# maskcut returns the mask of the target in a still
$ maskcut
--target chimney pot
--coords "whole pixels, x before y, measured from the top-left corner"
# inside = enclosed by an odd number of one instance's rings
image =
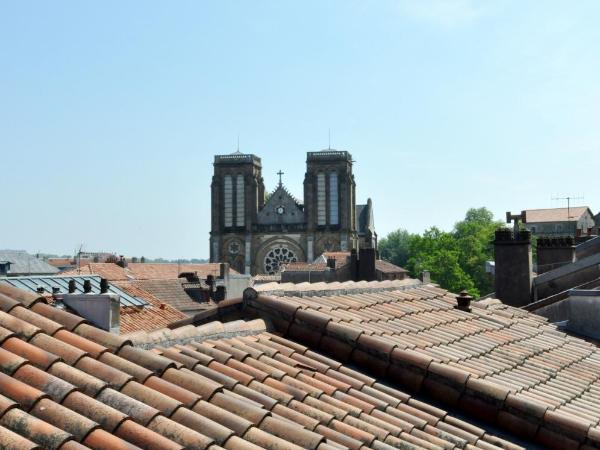
[[[327,267],[333,269],[335,269],[336,265],[336,261],[335,258],[331,257],[328,257],[327,260]]]
[[[76,289],[76,285],[75,280],[71,279],[68,283],[68,292],[72,294],[73,293],[75,293]]]
[[[43,294],[45,291],[44,287],[40,286],[38,286],[37,289],[37,293],[39,294]]]
[[[457,303],[457,304],[455,308],[463,311],[470,312],[471,310],[470,304],[473,299],[466,290],[464,290],[456,297]]]
[[[87,279],[85,281],[84,279],[83,287],[84,293],[90,293],[92,290],[91,281]]]
[[[109,289],[109,287],[108,280],[105,278],[101,278],[100,283],[100,293],[103,294],[107,293]]]

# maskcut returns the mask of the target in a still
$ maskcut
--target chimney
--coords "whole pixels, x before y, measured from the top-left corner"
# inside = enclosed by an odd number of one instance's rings
[[[107,293],[109,289],[109,284],[107,279],[105,278],[101,278],[100,283],[100,293],[103,294]]]
[[[431,283],[431,279],[430,272],[426,270],[423,270],[421,274],[421,279],[422,283],[427,284]]]
[[[537,241],[537,271],[538,275],[575,261],[576,255],[575,243],[572,236],[566,236],[564,237],[540,237]]]
[[[358,268],[358,279],[366,281],[373,281],[377,279],[376,272],[376,253],[375,249],[371,248],[365,248],[359,250]]]
[[[71,294],[76,292],[76,283],[74,279],[70,279],[68,283],[68,292]]]
[[[327,267],[331,269],[335,269],[336,267],[336,259],[332,257],[328,257],[327,260]]]
[[[517,307],[527,305],[531,300],[532,276],[532,263],[531,232],[523,230],[515,230],[514,232],[507,228],[502,228],[495,232],[494,248],[495,256],[495,296],[504,303]]]
[[[83,289],[84,293],[91,293],[92,289],[91,281],[89,279],[85,279],[83,285]]]
[[[64,304],[75,311],[79,315],[89,321],[96,326],[106,331],[119,334],[120,330],[120,307],[119,296],[116,294],[98,294],[88,293],[86,294],[65,294],[62,299]]]
[[[42,286],[38,286],[36,290],[38,294],[42,295],[43,293],[44,295],[45,290],[46,289]]]
[[[469,295],[467,291],[463,290],[456,298],[457,302],[457,304],[454,309],[456,309],[467,312],[471,312],[471,309],[470,304],[473,299],[473,297]]]
[[[357,253],[356,249],[352,249],[351,252],[350,258],[351,262],[350,261],[351,280],[356,281],[358,281],[358,264]]]

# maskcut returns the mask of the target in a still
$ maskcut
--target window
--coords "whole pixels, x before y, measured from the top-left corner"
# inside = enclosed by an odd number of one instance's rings
[[[244,182],[244,177],[242,174],[238,174],[236,180],[236,226],[243,227],[245,223],[245,213]]]
[[[339,225],[339,218],[338,197],[339,199],[338,190],[338,177],[336,172],[332,172],[329,176],[329,223],[332,225]]]
[[[233,194],[232,177],[228,175],[224,177],[224,223],[225,227],[233,227],[233,207],[232,198]]]
[[[326,186],[325,175],[322,171],[317,174],[317,225],[326,225]]]

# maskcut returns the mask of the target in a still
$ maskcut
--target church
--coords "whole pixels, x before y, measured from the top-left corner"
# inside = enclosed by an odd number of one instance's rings
[[[307,153],[303,201],[294,197],[282,183],[280,170],[278,186],[272,191],[266,192],[263,179],[261,159],[255,155],[238,153],[214,156],[214,173],[211,186],[211,198],[212,210],[210,240],[210,262],[226,262],[240,273],[253,274],[277,274],[283,264],[293,262],[311,262],[325,252],[348,252],[365,248],[377,248],[377,237],[374,227],[372,202],[369,198],[366,204],[356,205],[355,180],[352,170],[353,162],[350,152],[329,149],[321,151]]]

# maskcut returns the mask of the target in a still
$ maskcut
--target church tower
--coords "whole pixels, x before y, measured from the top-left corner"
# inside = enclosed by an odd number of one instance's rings
[[[349,152],[329,149],[323,151],[307,153],[307,169],[304,182],[304,201],[307,226],[307,259],[311,260],[327,251],[349,251],[357,246],[356,226],[355,183],[352,171],[352,157]]]
[[[210,262],[227,262],[236,270],[241,273],[250,273],[251,259],[251,240],[252,226],[256,222],[258,211],[263,208],[265,193],[262,172],[261,158],[251,154],[243,154],[238,151],[232,154],[215,156],[214,163],[214,173],[211,186],[211,197],[212,209],[210,247]]]

